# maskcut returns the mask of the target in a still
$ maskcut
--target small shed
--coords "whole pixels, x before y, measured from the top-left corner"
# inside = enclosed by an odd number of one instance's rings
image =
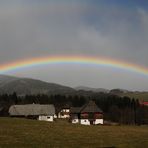
[[[74,123],[79,123],[80,117],[80,112],[82,107],[71,107],[70,110],[70,114],[71,122]]]
[[[9,112],[10,116],[15,117],[23,117],[37,119],[39,120],[50,121],[52,122],[54,118],[55,113],[55,109],[54,105],[49,105],[33,104],[27,104],[25,105],[13,105],[9,108]]]

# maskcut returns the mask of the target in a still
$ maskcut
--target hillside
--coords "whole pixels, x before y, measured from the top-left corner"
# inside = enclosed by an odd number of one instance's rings
[[[0,94],[2,94],[6,93],[11,94],[14,92],[15,92],[19,95],[34,94],[45,94],[49,95],[54,94],[63,94],[76,95],[91,96],[95,94],[95,95],[101,92],[107,93],[105,92],[109,91],[105,89],[98,89],[86,87],[73,88],[57,84],[53,83],[50,83],[39,80],[28,78],[21,78],[10,76],[0,75]]]
[[[10,94],[14,92],[15,92],[20,95],[31,94],[50,94],[56,94],[61,93],[59,94],[71,93],[75,91],[75,90],[69,87],[68,87],[53,83],[49,83],[38,80],[27,78],[20,78],[8,76],[0,75],[0,94],[6,93]]]
[[[108,93],[110,91],[108,89],[100,88],[94,88],[83,86],[79,86],[74,88],[79,91],[83,90],[86,91],[99,92]]]
[[[148,92],[129,92],[127,93],[120,93],[119,96],[129,96],[127,97],[138,99],[142,101],[148,101]]]
[[[144,148],[148,147],[148,137],[147,139],[148,131],[148,126],[85,126],[77,124],[72,124],[65,120],[57,120],[52,123],[41,121],[23,119],[9,118],[1,118],[0,121],[1,125],[0,132],[0,147],[13,147],[17,148],[24,147],[34,147],[38,148],[42,147],[67,148],[80,148],[78,147],[84,148],[103,148],[107,147],[129,148],[138,148],[142,147]]]
[[[0,75],[0,94],[2,94],[6,93],[11,94],[14,92],[15,92],[19,95],[32,94],[45,94],[49,95],[54,94],[67,94],[74,95],[93,96],[97,96],[102,92],[109,95],[110,94],[112,94],[120,96],[126,96],[144,101],[148,101],[148,92],[132,92],[127,90],[119,89],[115,89],[109,90],[102,88],[94,88],[82,86],[77,87],[73,88],[57,84],[53,83],[50,83],[39,80],[28,78],[22,78],[11,76],[4,75]]]
[[[130,91],[123,89],[117,88],[115,89],[111,89],[110,92],[112,94],[116,94],[116,95],[120,94],[124,94],[130,92]]]
[[[4,86],[6,84],[11,82],[15,80],[18,80],[19,78],[13,76],[1,75],[0,76],[0,87]]]

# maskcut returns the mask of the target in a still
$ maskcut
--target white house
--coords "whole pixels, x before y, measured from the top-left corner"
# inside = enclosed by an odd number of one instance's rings
[[[65,118],[70,118],[70,108],[63,108],[63,110],[62,108],[58,114],[58,118],[67,119]]]
[[[9,112],[10,116],[15,117],[23,117],[35,119],[46,121],[50,121],[52,122],[54,118],[55,113],[55,109],[54,105],[48,105],[32,104],[27,104],[25,105],[13,105],[9,108]]]
[[[92,125],[103,124],[103,111],[99,108],[98,107],[95,103],[94,101],[89,101],[89,103],[81,107],[72,107],[70,110],[70,114],[71,122],[74,123],[79,123],[85,125]]]

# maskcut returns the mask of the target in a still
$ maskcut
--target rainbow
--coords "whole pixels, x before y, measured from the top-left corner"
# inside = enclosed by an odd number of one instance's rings
[[[79,56],[49,56],[45,57],[33,58],[20,61],[16,61],[14,62],[1,65],[0,66],[0,73],[4,73],[10,71],[22,68],[33,66],[43,65],[50,64],[81,64],[92,65],[103,66],[116,68],[134,72],[146,75],[148,76],[148,68],[138,65],[133,64],[128,62],[119,61],[112,59],[105,58],[99,57],[80,56]]]

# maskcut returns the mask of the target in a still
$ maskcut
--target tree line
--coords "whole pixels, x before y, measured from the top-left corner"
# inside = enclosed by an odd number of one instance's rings
[[[49,95],[51,96],[41,94],[37,95],[31,95],[19,96],[15,93],[11,94],[6,94],[0,95],[0,115],[3,116],[9,116],[8,111],[10,106],[16,104],[33,104],[31,103],[40,104],[54,104],[57,113],[60,109],[61,109],[66,106],[73,107],[80,107],[87,103],[90,99],[94,100],[98,106],[99,107],[101,108],[104,114],[104,120],[115,122],[122,124],[148,124],[148,107],[140,105],[138,100],[132,99],[128,97],[120,97],[116,95],[109,94],[103,93],[97,93],[90,96],[74,95]]]

